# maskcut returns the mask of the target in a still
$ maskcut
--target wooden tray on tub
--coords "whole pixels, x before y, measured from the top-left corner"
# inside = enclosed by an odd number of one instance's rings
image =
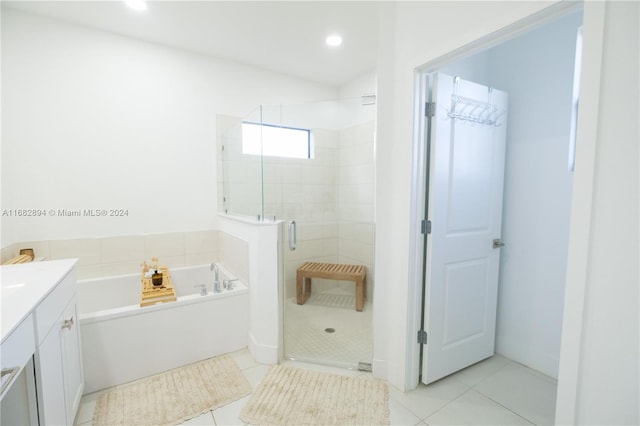
[[[163,275],[163,281],[161,286],[154,286],[151,278],[145,278],[143,274],[141,278],[142,282],[142,286],[140,306],[143,307],[161,303],[176,301],[177,299],[171,279],[171,274],[167,268],[160,268]]]

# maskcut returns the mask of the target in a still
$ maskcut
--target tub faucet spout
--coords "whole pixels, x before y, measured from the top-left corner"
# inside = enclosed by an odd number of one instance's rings
[[[219,277],[219,271],[218,266],[214,263],[212,263],[210,268],[214,273],[213,293],[220,293],[221,291]]]

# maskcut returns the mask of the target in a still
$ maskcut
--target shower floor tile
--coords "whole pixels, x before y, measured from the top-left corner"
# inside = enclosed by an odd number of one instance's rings
[[[371,363],[373,356],[372,327],[372,311],[370,302],[366,302],[363,312],[355,311],[355,296],[339,289],[334,289],[329,291],[315,294],[303,305],[298,305],[294,298],[287,299],[285,306],[284,335],[284,346],[285,358],[302,361],[319,363],[346,368],[356,368],[359,362]]]

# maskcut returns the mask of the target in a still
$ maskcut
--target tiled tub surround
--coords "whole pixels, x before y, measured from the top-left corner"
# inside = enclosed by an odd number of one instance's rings
[[[223,289],[218,293],[212,292],[213,276],[208,263],[200,266],[175,268],[170,272],[177,297],[176,301],[143,307],[139,307],[140,293],[138,273],[111,277],[80,280],[78,284],[78,313],[82,335],[82,349],[85,378],[85,394],[117,385],[208,358],[244,348],[248,343],[249,313],[249,298],[248,289],[242,281],[234,281],[233,289]],[[222,266],[218,265],[220,281],[237,278]],[[206,285],[207,294],[202,296],[200,285]]]
[[[51,260],[67,258],[79,258],[77,269],[78,278],[83,279],[135,273],[140,271],[140,264],[145,260],[149,261],[153,257],[159,258],[161,265],[172,268],[210,263],[216,261],[222,262],[230,272],[244,281],[248,283],[248,244],[244,241],[218,230],[177,233],[156,234],[141,236],[124,236],[101,238],[21,242],[2,249],[2,262],[17,256],[21,248],[33,248],[37,258],[43,258]]]

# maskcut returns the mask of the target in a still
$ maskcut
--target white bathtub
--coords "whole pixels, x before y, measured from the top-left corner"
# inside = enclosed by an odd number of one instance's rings
[[[78,313],[80,321],[86,394],[204,359],[244,348],[248,345],[249,298],[247,285],[239,281],[233,281],[234,288],[217,293],[212,292],[213,273],[208,265],[170,269],[178,301],[140,308],[140,274],[134,274],[78,281]],[[224,268],[219,265],[221,280],[232,278]],[[198,284],[207,284],[208,296],[201,296]]]

